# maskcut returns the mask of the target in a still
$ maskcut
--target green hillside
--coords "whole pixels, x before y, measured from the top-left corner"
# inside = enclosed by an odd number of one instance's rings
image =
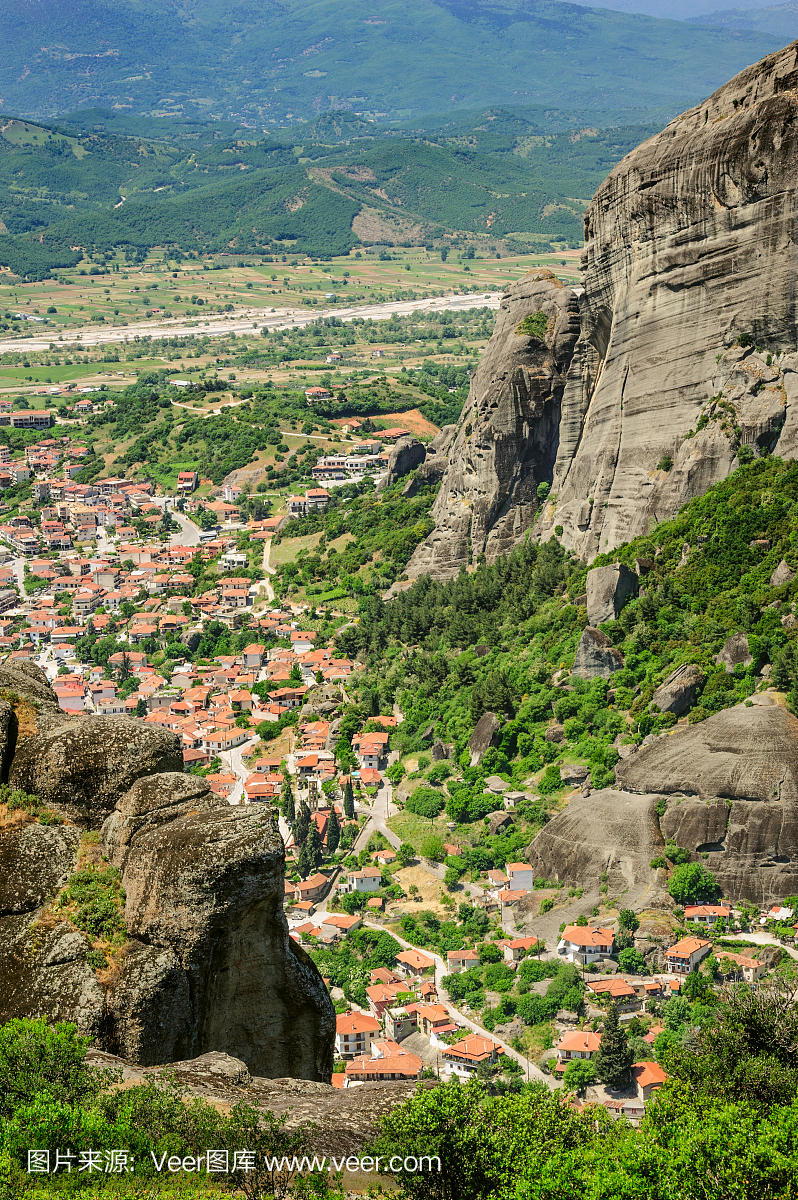
[[[8,117],[0,130],[0,260],[23,278],[40,278],[49,270],[77,262],[72,246],[82,246],[91,254],[126,248],[138,251],[165,244],[185,251],[267,253],[276,248],[323,255],[346,254],[359,240],[352,221],[364,209],[387,220],[393,241],[426,242],[453,230],[499,238],[518,234],[533,246],[580,244],[584,205],[614,163],[657,128],[644,124],[603,130],[588,126],[565,132],[551,131],[542,112],[495,108],[461,115],[456,124],[427,134],[419,129],[386,132],[344,113],[274,138],[219,137],[214,124],[189,124],[167,140],[162,122],[139,120],[134,124],[150,135],[77,131],[68,124],[45,126]]]
[[[776,48],[780,41],[766,34],[710,28],[690,28],[681,23],[545,0],[386,0],[377,7],[360,0],[342,6],[335,0],[267,0],[257,6],[246,0],[88,0],[7,0],[0,13],[0,36],[4,49],[0,72],[0,94],[7,109],[46,118],[83,106],[101,105],[124,113],[174,117],[214,116],[254,124],[311,118],[320,111],[343,108],[401,120],[425,113],[497,103],[537,103],[559,107],[679,109],[709,93],[744,66]]]

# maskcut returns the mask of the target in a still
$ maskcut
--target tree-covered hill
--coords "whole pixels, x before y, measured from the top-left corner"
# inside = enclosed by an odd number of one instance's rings
[[[362,598],[359,622],[340,631],[336,642],[341,653],[364,658],[368,669],[361,678],[362,699],[370,712],[388,712],[398,700],[406,719],[393,740],[401,751],[424,749],[430,724],[443,742],[453,742],[459,759],[479,717],[487,710],[504,715],[500,747],[489,751],[479,768],[465,768],[466,793],[449,798],[446,809],[456,820],[481,819],[480,799],[484,777],[497,769],[517,784],[564,755],[590,764],[594,786],[607,786],[619,754],[613,743],[619,735],[634,743],[675,723],[676,717],[650,706],[655,689],[680,663],[697,663],[706,678],[686,719],[692,723],[746,699],[758,688],[762,667],[771,666],[770,682],[787,693],[790,705],[798,712],[798,624],[792,611],[798,596],[798,578],[772,586],[771,575],[782,560],[798,571],[798,463],[766,457],[739,468],[732,476],[686,506],[677,518],[613,552],[612,560],[645,566],[643,595],[629,602],[616,620],[601,627],[623,656],[623,666],[609,679],[570,679],[567,691],[557,686],[555,673],[571,666],[588,610],[576,602],[584,592],[587,568],[553,540],[540,546],[531,540],[491,566],[481,562],[446,584],[425,577],[387,603],[376,595]],[[730,635],[746,633],[752,662],[728,672],[714,660]],[[553,766],[538,780],[543,795],[560,789],[559,771]],[[564,744],[546,742],[545,732],[553,714],[564,726]]]
[[[255,123],[313,117],[321,110],[347,109],[400,119],[426,113],[493,103],[535,102],[560,107],[679,109],[702,98],[743,67],[782,44],[769,34],[696,27],[630,14],[579,7],[550,0],[413,0],[408,4],[387,0],[376,10],[364,0],[341,5],[334,0],[285,0],[254,5],[244,0],[80,0],[7,0],[0,13],[0,37],[5,50],[0,70],[0,91],[7,109],[46,118],[86,105],[99,105],[119,111],[172,117],[204,115]]]
[[[137,252],[164,245],[190,252],[268,253],[276,248],[325,256],[343,254],[360,241],[353,220],[364,209],[388,220],[396,240],[433,241],[449,230],[498,239],[515,234],[536,245],[580,243],[584,203],[619,159],[656,130],[648,125],[562,131],[562,117],[549,118],[541,111],[491,109],[462,117],[428,134],[417,127],[393,131],[351,120],[323,121],[267,139],[239,130],[231,137],[204,123],[163,129],[164,122],[98,122],[44,126],[11,118],[0,127],[0,217],[6,232],[0,238],[0,262],[26,278],[40,278],[48,269],[75,264],[75,245],[94,253],[125,247]]]

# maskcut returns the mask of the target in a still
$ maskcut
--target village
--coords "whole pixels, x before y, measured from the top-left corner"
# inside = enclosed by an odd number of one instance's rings
[[[249,521],[239,507],[243,488],[228,481],[214,499],[195,497],[203,480],[197,471],[180,471],[174,496],[150,482],[101,475],[88,483],[76,482],[89,451],[69,435],[45,436],[17,454],[0,445],[0,489],[30,483],[33,503],[22,503],[0,528],[0,652],[12,660],[33,660],[47,672],[64,713],[135,718],[177,735],[186,771],[204,775],[213,791],[231,804],[265,804],[275,808],[286,849],[285,911],[290,936],[316,959],[320,969],[361,935],[387,933],[396,949],[388,965],[372,967],[357,998],[324,975],[337,1011],[333,1086],[351,1088],[367,1082],[476,1076],[502,1089],[533,1079],[575,1091],[574,1103],[595,1102],[637,1124],[648,1100],[666,1080],[654,1043],[668,1029],[668,1008],[705,962],[722,959],[725,975],[755,988],[775,961],[716,947],[718,932],[734,930],[739,913],[728,903],[686,906],[680,920],[686,934],[664,949],[659,973],[622,970],[618,958],[630,935],[619,920],[584,916],[542,936],[543,903],[530,932],[529,903],[542,886],[527,862],[517,860],[452,885],[445,864],[403,841],[390,825],[407,799],[391,782],[392,735],[402,723],[401,711],[363,719],[342,737],[342,719],[363,664],[336,653],[331,629],[319,637],[320,620],[304,606],[276,603],[268,566],[268,546],[288,521],[329,506],[332,486],[384,472],[388,445],[408,432],[397,427],[314,463],[304,494],[286,497],[284,515]],[[501,1009],[503,991],[542,996],[561,967],[582,975],[576,999],[548,1011],[542,1041],[524,1039],[518,1015],[492,1026],[452,981],[486,967],[497,983],[486,989]],[[600,1051],[602,1026],[611,1007],[638,1043],[630,1084],[619,1091],[599,1084],[586,1065]],[[463,931],[462,948],[443,952],[416,946],[403,920],[421,904],[434,905]],[[485,822],[488,836],[511,827],[516,807],[540,797],[512,791],[498,776],[487,776],[484,790],[496,803]],[[42,410],[12,411],[0,400],[0,422],[48,433],[53,417]],[[783,931],[793,911],[777,905],[758,919]],[[453,821],[443,855],[456,862],[462,850]],[[114,401],[96,396],[74,405],[83,414]],[[357,435],[360,423],[351,419],[343,433]],[[475,931],[464,910],[481,915]]]

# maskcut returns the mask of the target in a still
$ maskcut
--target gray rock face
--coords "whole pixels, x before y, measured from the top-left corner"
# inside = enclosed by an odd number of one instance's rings
[[[146,725],[130,717],[88,717],[66,720],[48,731],[28,737],[18,745],[9,776],[11,786],[39,795],[43,803],[89,829],[98,829],[114,808],[117,800],[140,777],[162,771],[182,772],[183,762],[179,739],[173,732]]]
[[[669,799],[662,832],[684,840],[686,848],[708,853],[706,863],[728,895],[764,904],[793,893],[798,885],[798,720],[779,705],[732,708],[643,748],[615,768],[618,785],[631,791],[648,792],[654,783]]]
[[[623,658],[620,652],[614,648],[610,639],[599,630],[589,626],[584,629],[578,645],[572,670],[572,675],[586,679],[598,677],[607,678],[623,667]]]
[[[457,573],[472,549],[474,557],[484,552],[490,561],[513,547],[531,527],[541,503],[537,494],[538,484],[550,482],[556,454],[560,425],[560,402],[579,327],[578,303],[575,294],[547,271],[534,271],[510,287],[502,299],[495,331],[472,380],[469,398],[448,451],[449,464],[433,509],[436,529],[414,554],[406,571],[411,578],[428,572],[441,579]],[[540,312],[546,327],[542,337],[516,332],[524,318]],[[439,450],[433,441],[431,452]]]
[[[426,458],[419,466],[412,478],[408,480],[403,491],[404,496],[412,497],[418,493],[423,486],[435,486],[442,480],[446,472],[449,460],[444,453],[432,456],[428,453]]]
[[[426,455],[425,447],[418,439],[411,437],[404,437],[399,439],[390,452],[384,486],[389,486],[394,483],[424,462]]]
[[[626,602],[636,594],[639,582],[637,576],[624,563],[616,563],[608,566],[594,569],[588,572],[586,586],[588,619],[592,627],[616,619]]]
[[[654,874],[649,865],[651,859],[661,852],[664,845],[656,815],[657,794],[637,794],[611,789],[600,789],[586,797],[578,793],[564,809],[552,818],[527,849],[526,856],[538,874],[570,884],[597,888],[598,875],[607,871],[610,891],[616,893],[629,889],[625,902],[639,898],[647,888],[651,898],[654,894]]]
[[[771,587],[777,587],[790,582],[795,578],[795,573],[788,565],[783,558],[771,575],[769,582]]]
[[[678,717],[688,710],[694,702],[698,691],[705,680],[705,676],[695,664],[683,664],[675,669],[663,682],[653,695],[652,701],[661,712],[671,712]]]
[[[100,1047],[147,1065],[211,1055],[240,1059],[257,1074],[329,1080],[336,1016],[321,977],[306,953],[291,941],[283,912],[284,848],[269,807],[233,808],[212,793],[203,779],[167,770],[175,758],[175,737],[128,720],[65,718],[44,733],[29,733],[19,744],[10,770],[13,784],[34,791],[77,822],[60,826],[6,825],[0,832],[0,1020],[30,1015],[72,1021]],[[86,961],[91,942],[52,903],[76,868],[82,828],[95,827],[106,811],[100,848],[121,872],[126,898],[124,918],[128,936],[125,950],[103,982]]]
[[[564,727],[560,724],[556,723],[551,725],[547,728],[544,736],[546,741],[557,743],[561,743],[564,739]]]
[[[478,766],[489,747],[496,744],[496,736],[502,723],[496,714],[488,712],[481,716],[469,740],[468,746],[471,756],[470,766]]]
[[[723,665],[728,673],[732,673],[736,665],[749,666],[754,660],[750,653],[748,639],[746,633],[738,632],[730,637],[726,642],[715,660],[718,665]]]
[[[669,518],[736,467],[738,444],[767,447],[786,458],[798,457],[798,342],[791,257],[798,200],[794,184],[798,134],[791,92],[797,69],[795,43],[753,65],[622,159],[599,188],[585,215],[584,294],[578,300],[578,340],[570,322],[553,370],[523,394],[514,379],[532,364],[516,358],[513,320],[503,311],[474,383],[434,514],[437,528],[414,557],[410,573],[452,574],[472,553],[492,555],[520,540],[530,527],[537,482],[550,481],[552,501],[543,505],[535,531],[545,541],[562,525],[561,542],[588,561]],[[741,332],[779,358],[734,345]],[[519,308],[525,280],[508,291],[504,303]]]

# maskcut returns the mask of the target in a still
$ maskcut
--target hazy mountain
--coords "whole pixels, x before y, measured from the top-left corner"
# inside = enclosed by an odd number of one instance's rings
[[[720,18],[732,5],[727,6],[717,0],[570,0],[579,6],[613,10],[618,12],[643,14],[661,19],[682,20],[706,16],[711,13],[714,18]],[[768,0],[762,0],[749,4],[751,9],[768,7]],[[725,24],[722,21],[708,23]]]
[[[736,8],[693,17],[691,21],[696,24],[722,25],[736,31],[755,31],[773,36],[784,42],[788,42],[798,38],[798,4],[793,0],[789,3],[764,8],[754,7]]]
[[[348,0],[222,0],[6,0],[0,12],[0,36],[4,49],[0,72],[0,105],[7,112],[47,118],[83,106],[103,106],[123,113],[195,117],[200,114],[256,124],[308,118],[333,108],[403,120],[426,113],[498,103],[551,105],[560,108],[679,109],[714,90],[723,80],[778,46],[772,35],[721,29],[686,28],[685,24],[546,0]]]

